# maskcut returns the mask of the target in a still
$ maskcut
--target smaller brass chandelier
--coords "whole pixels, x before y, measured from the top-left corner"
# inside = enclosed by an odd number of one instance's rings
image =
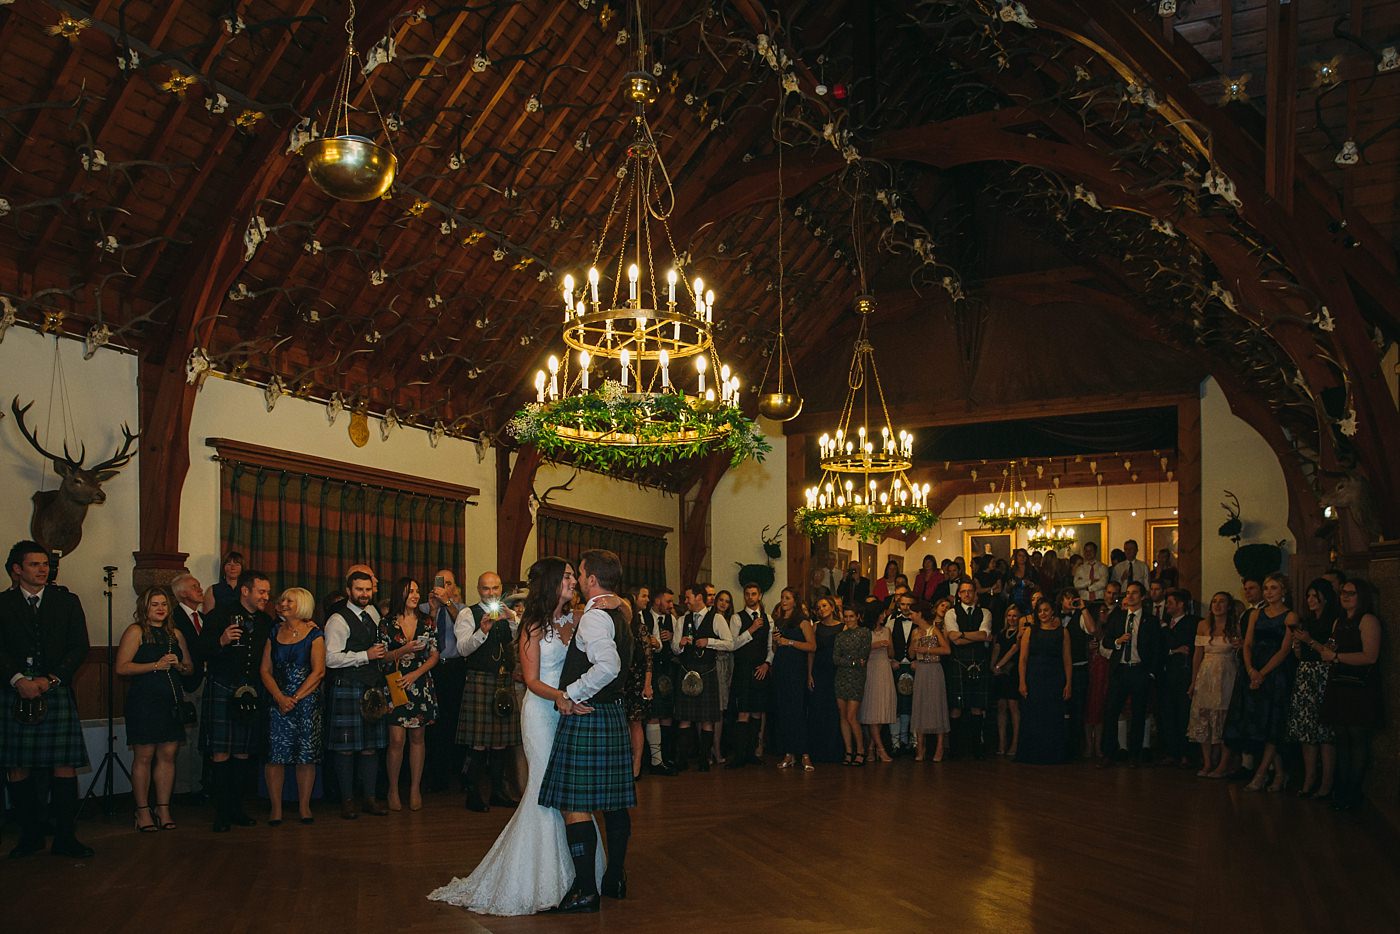
[[[1003,473],[1003,482],[994,501],[984,506],[978,518],[982,528],[998,531],[1010,531],[1020,529],[1031,529],[1045,524],[1044,507],[1039,501],[1033,501],[1026,491],[1028,484],[1021,476],[1019,463],[1013,459]]]
[[[786,94],[778,94],[778,133],[774,133],[777,145],[778,187],[777,197],[778,331],[773,354],[769,358],[770,363],[776,362],[777,384],[775,391],[760,393],[757,409],[761,415],[773,421],[784,422],[792,420],[800,414],[805,402],[798,391],[795,371],[787,348],[785,334],[785,275],[783,233],[784,216],[783,153],[784,146],[780,133],[783,122],[783,108]],[[767,369],[759,387],[767,385]]]
[[[929,484],[911,483],[905,472],[912,466],[913,435],[906,431],[893,430],[868,335],[868,320],[874,309],[874,300],[867,294],[856,299],[856,309],[862,318],[848,377],[848,392],[835,434],[823,434],[818,441],[822,470],[821,481],[805,490],[805,505],[794,512],[795,523],[811,538],[841,530],[861,540],[875,541],[891,531],[911,535],[923,532],[938,519],[928,507]],[[878,440],[871,428],[871,414],[880,417]],[[870,412],[872,386],[879,413]]]
[[[1074,528],[1067,526],[1056,526],[1048,522],[1036,527],[1028,533],[1028,543],[1033,548],[1043,550],[1055,550],[1068,549],[1072,550],[1076,543],[1076,533]]]
[[[351,77],[360,56],[355,47],[354,22],[357,8],[352,0],[345,28],[348,38],[346,52],[327,113],[326,135],[305,143],[299,151],[306,165],[309,177],[325,193],[339,200],[365,202],[380,198],[388,192],[396,176],[398,159],[388,146],[389,134],[367,76],[365,86],[375,115],[385,136],[386,146],[380,146],[371,139],[351,132],[349,118]]]

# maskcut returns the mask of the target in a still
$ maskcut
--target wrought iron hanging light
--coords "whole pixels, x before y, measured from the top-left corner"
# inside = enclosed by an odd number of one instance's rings
[[[776,134],[778,193],[777,199],[778,329],[774,350],[768,364],[776,363],[777,385],[774,391],[760,393],[758,404],[758,413],[771,420],[781,422],[790,421],[802,412],[803,400],[798,390],[796,376],[787,348],[785,334],[785,275],[783,234],[784,218],[783,156],[782,128],[785,93],[780,93]],[[767,387],[767,369],[759,386]]]

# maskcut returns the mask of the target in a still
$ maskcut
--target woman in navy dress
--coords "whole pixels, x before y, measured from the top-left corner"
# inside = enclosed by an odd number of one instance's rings
[[[136,830],[144,832],[176,828],[169,811],[174,780],[176,752],[185,735],[184,724],[175,717],[175,708],[186,697],[177,675],[191,673],[190,654],[180,631],[170,622],[175,600],[167,587],[159,586],[147,589],[138,600],[134,622],[123,632],[116,656],[115,673],[130,680],[125,707],[127,739],[133,753],[132,780]],[[148,805],[153,777],[157,804]]]
[[[313,822],[310,805],[317,765],[321,760],[323,748],[321,685],[325,675],[325,645],[322,630],[312,621],[316,603],[308,590],[290,587],[277,600],[277,611],[281,619],[273,628],[266,643],[260,668],[261,680],[271,700],[268,710],[268,752],[264,771],[270,802],[269,826],[278,826],[282,821],[282,796],[286,765],[295,766],[301,823],[308,824]]]
[[[804,771],[813,771],[808,735],[807,710],[808,697],[812,681],[812,657],[816,650],[816,638],[812,623],[797,604],[795,591],[785,587],[780,596],[779,608],[773,613],[774,635],[774,659],[772,667],[774,715],[773,744],[783,757],[778,767],[782,769],[793,768],[799,755]]]
[[[1256,774],[1246,788],[1256,792],[1264,789],[1271,767],[1276,770],[1270,790],[1283,791],[1287,778],[1283,762],[1277,754],[1277,745],[1284,741],[1291,688],[1291,670],[1293,634],[1298,617],[1285,603],[1288,586],[1287,578],[1281,574],[1270,574],[1263,584],[1265,606],[1249,614],[1242,657],[1245,676],[1236,679],[1236,700],[1232,705],[1225,738],[1233,749],[1257,756]]]
[[[841,738],[840,713],[836,701],[836,665],[834,655],[835,642],[844,625],[837,615],[834,598],[824,596],[818,599],[815,608],[817,620],[814,626],[816,647],[812,657],[811,693],[808,709],[808,724],[810,751],[814,760],[826,763],[837,763],[843,760],[845,748]]]
[[[1021,730],[1016,761],[1037,764],[1056,764],[1066,761],[1066,702],[1070,699],[1072,664],[1069,636],[1050,600],[1043,598],[1035,606],[1036,624],[1022,631],[1019,654],[1019,677],[1022,700]]]

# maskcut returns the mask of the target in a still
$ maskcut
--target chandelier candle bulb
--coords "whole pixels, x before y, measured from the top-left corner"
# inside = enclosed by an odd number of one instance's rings
[[[545,401],[545,382],[546,378],[543,370],[538,370],[535,379],[535,385],[537,393],[537,402],[542,403]]]
[[[637,302],[639,298],[638,285],[639,269],[636,264],[631,264],[628,269],[629,289],[629,302]]]
[[[677,271],[673,268],[667,272],[668,292],[668,306],[674,307],[676,303],[676,286],[678,279]],[[679,327],[678,322],[676,326],[678,334]]]
[[[696,367],[698,374],[698,392],[702,395],[706,394],[705,383],[705,374],[707,367],[707,361],[703,355],[696,358]]]
[[[598,270],[594,267],[590,267],[588,274],[588,279],[590,287],[592,301],[596,309],[599,304],[599,295],[598,291],[599,277]]]
[[[670,388],[669,367],[669,353],[663,348],[659,353],[659,362],[661,378],[661,383],[663,390]]]
[[[694,297],[696,305],[696,318],[703,317],[704,289],[703,279],[697,277],[694,281],[693,286]]]
[[[587,351],[580,351],[579,358],[582,391],[586,392],[589,391],[589,369],[591,361],[590,356]]]
[[[628,388],[629,382],[630,350],[623,348],[620,353],[621,375],[621,384],[623,388]]]
[[[713,290],[707,290],[705,294],[705,318],[707,324],[712,323],[713,319],[713,310],[715,297]]]

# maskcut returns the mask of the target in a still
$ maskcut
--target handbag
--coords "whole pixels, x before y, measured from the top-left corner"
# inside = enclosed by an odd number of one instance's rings
[[[176,681],[171,669],[166,669],[167,678],[172,690],[172,717],[177,724],[183,727],[193,726],[197,720],[197,712],[194,704],[185,698]],[[166,633],[166,654],[170,654],[172,645],[169,634]]]

